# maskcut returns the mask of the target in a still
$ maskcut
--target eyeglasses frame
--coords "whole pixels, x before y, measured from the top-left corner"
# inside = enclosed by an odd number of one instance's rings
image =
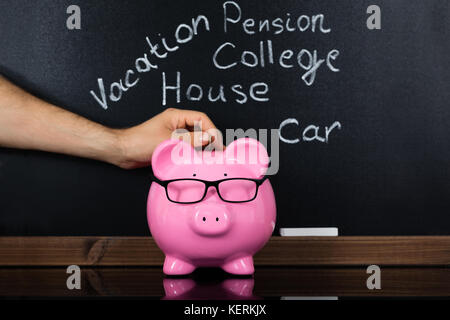
[[[192,178],[185,178],[166,180],[161,180],[156,177],[152,174],[152,180],[162,186],[165,190],[167,199],[172,203],[183,204],[194,204],[203,201],[210,187],[214,187],[220,199],[225,202],[232,203],[243,203],[250,202],[256,199],[258,193],[259,187],[268,177],[266,175],[259,179],[245,178],[237,178],[239,177],[232,178],[228,178],[217,180],[212,181]],[[196,181],[204,183],[205,189],[204,193],[201,199],[197,201],[191,202],[180,202],[171,200],[168,194],[168,190],[167,186],[171,183],[176,181]],[[231,201],[223,199],[220,193],[218,188],[220,183],[226,181],[230,181],[233,180],[243,180],[252,181],[256,183],[256,189],[254,197],[252,199],[243,201]]]

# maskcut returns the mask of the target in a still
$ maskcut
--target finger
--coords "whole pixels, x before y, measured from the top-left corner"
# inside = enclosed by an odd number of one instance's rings
[[[223,137],[221,132],[217,129],[210,129],[206,132],[209,134],[210,138],[209,140],[214,148],[214,149],[219,150],[223,150],[224,148],[223,141]]]
[[[212,121],[205,113],[197,111],[191,110],[179,110],[179,120],[178,124],[182,127],[193,127],[197,125],[201,125],[201,129],[202,131],[206,131],[210,129],[216,129],[216,127]]]
[[[187,127],[191,127],[196,130],[195,126],[197,122],[201,121],[201,129],[203,132],[207,132],[209,136],[208,140],[201,141],[203,146],[204,146],[211,142],[215,149],[220,150],[224,149],[222,135],[220,131],[216,127],[210,118],[204,113],[196,111],[190,110],[182,110],[186,111],[185,124]]]
[[[210,144],[212,145],[214,150],[224,150],[225,148],[222,143],[221,139],[217,138],[216,137],[205,132],[198,131],[194,132],[190,131],[191,132],[185,132],[175,136],[176,139],[182,140],[186,142],[191,144],[195,148],[200,149],[209,145]]]
[[[223,141],[221,132],[216,127],[210,118],[205,113],[192,110],[183,110],[170,108],[167,113],[170,117],[174,130],[179,129],[187,129],[191,131],[198,132],[198,135],[192,135],[191,142],[197,146],[204,146],[211,142],[216,150],[223,150]],[[203,135],[203,138],[201,134],[206,132],[209,136]]]
[[[210,142],[210,136],[205,132],[190,132],[191,142],[192,145],[196,148],[200,148],[205,146],[209,144]]]

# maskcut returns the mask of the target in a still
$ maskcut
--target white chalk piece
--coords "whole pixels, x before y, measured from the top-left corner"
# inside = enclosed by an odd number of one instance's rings
[[[327,227],[325,228],[280,228],[280,235],[283,236],[338,236],[338,228],[334,227]]]
[[[325,300],[338,300],[338,297],[334,296],[282,296],[280,300],[299,300],[306,301]]]

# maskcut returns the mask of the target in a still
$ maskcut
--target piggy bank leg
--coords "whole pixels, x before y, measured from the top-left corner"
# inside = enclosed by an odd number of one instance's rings
[[[171,256],[166,256],[163,267],[163,272],[167,275],[184,275],[192,273],[195,269],[196,267],[190,263]]]
[[[252,256],[245,256],[240,258],[229,261],[226,262],[222,267],[223,270],[229,273],[239,275],[249,275],[254,273],[254,267],[253,260]]]

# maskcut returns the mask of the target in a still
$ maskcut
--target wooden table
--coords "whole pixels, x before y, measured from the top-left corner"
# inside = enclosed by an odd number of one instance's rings
[[[0,237],[0,296],[103,296],[133,296],[159,298],[166,296],[168,287],[179,284],[190,288],[183,298],[213,298],[209,292],[215,292],[216,298],[231,297],[228,287],[245,288],[252,298],[283,297],[344,297],[429,296],[450,297],[450,236],[433,237],[273,237],[266,246],[255,257],[256,271],[254,277],[233,277],[217,269],[199,269],[192,275],[182,278],[165,277],[161,270],[163,256],[151,237]],[[82,290],[68,290],[66,286],[66,267],[74,264],[80,266],[82,271]],[[373,264],[381,266],[382,290],[368,290],[366,284],[367,277],[366,268]]]
[[[365,266],[373,264],[387,266],[450,266],[450,236],[384,237],[344,237],[272,237],[268,243],[255,257],[255,265],[260,266]],[[151,237],[0,237],[0,266],[67,266],[73,264],[81,266],[162,266],[164,256]]]

